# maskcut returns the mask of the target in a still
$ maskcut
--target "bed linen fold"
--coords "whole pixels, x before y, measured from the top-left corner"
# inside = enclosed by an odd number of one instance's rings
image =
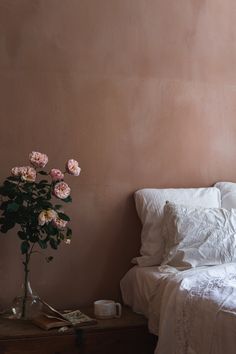
[[[151,300],[149,308],[149,327],[151,332],[158,334],[159,338],[155,354],[235,354],[236,350],[236,262],[217,266],[196,268],[170,275],[162,281]],[[160,315],[158,313],[160,305],[161,300],[161,306]]]

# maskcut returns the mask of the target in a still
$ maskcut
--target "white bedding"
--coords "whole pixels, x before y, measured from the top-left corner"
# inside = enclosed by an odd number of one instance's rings
[[[221,208],[202,208],[176,204],[168,202],[164,208],[163,236],[165,245],[165,254],[162,264],[168,264],[177,268],[187,269],[194,267],[218,265],[236,261],[236,209],[229,210]]]
[[[127,297],[124,297],[135,310],[142,308],[142,312],[146,315],[148,315],[150,331],[159,337],[158,343],[155,354],[236,354],[236,263],[228,263],[228,264],[206,267],[200,267],[182,271],[173,271],[173,268],[169,269],[171,273],[167,273],[168,268],[156,267],[148,268],[146,273],[143,268],[132,270],[122,279],[122,293],[125,294],[124,290],[125,285],[133,272],[137,281]],[[137,298],[131,302],[132,293],[135,294],[139,293],[137,302]],[[147,275],[148,281],[144,281],[145,273]],[[143,292],[142,301],[140,301],[143,286]],[[161,274],[158,270],[162,270]]]
[[[156,266],[150,267],[146,267],[134,266],[127,272],[121,281],[120,285],[121,287],[122,296],[124,303],[132,308],[134,312],[140,313],[144,315],[148,318],[149,316],[149,307],[152,297],[155,296],[158,287],[162,280],[168,276],[171,271],[177,273],[177,270],[175,268],[169,267],[168,272],[160,272],[161,267]]]
[[[154,354],[235,354],[236,350],[236,263],[229,263],[222,265],[190,269],[171,276],[165,285],[162,298],[161,313],[158,333],[159,337],[158,346]],[[156,317],[151,315],[159,304],[158,293],[150,302],[149,323],[152,331],[158,331],[158,326],[155,326]]]

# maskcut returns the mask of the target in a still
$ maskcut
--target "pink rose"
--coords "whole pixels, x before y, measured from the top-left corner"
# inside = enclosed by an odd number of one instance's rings
[[[53,219],[53,224],[57,229],[62,230],[67,226],[67,221],[61,219],[57,217],[58,218]]]
[[[16,177],[21,175],[22,167],[15,167],[11,169],[11,174]]]
[[[19,170],[20,168],[19,175],[20,175],[22,180],[24,181],[31,182],[35,182],[37,174],[35,169],[33,167],[27,166],[25,167],[20,167]]]
[[[29,156],[29,159],[32,165],[37,168],[37,167],[41,168],[45,167],[45,166],[48,162],[48,156],[45,154],[38,152],[32,151]]]
[[[32,167],[29,166],[27,167],[16,167],[12,168],[11,173],[13,176],[20,176],[24,173],[26,173],[27,169]]]
[[[81,168],[79,166],[78,162],[75,160],[74,159],[70,159],[66,164],[66,169],[68,173],[75,176],[79,176],[80,172],[81,172]]]
[[[38,224],[42,226],[45,224],[46,224],[57,218],[57,214],[54,210],[50,209],[48,210],[44,210],[41,212],[40,213],[38,217]]]
[[[55,196],[60,199],[66,199],[70,194],[71,190],[69,186],[64,182],[58,182],[54,187],[54,191],[53,191]]]
[[[64,174],[58,169],[51,169],[50,174],[51,177],[53,181],[59,181],[64,179]]]
[[[36,179],[36,175],[37,175],[36,171],[33,167],[29,166],[24,166],[26,167],[16,167],[12,168],[11,173],[11,174],[16,177],[20,176],[23,181],[31,182],[34,182]]]

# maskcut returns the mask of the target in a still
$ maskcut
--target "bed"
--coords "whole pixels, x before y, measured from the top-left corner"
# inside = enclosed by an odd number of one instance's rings
[[[158,336],[158,342],[155,354],[232,354],[236,352],[236,209],[236,184],[228,182],[221,182],[211,189],[190,191],[191,199],[187,195],[190,190],[155,190],[155,197],[145,190],[143,199],[139,194],[136,198],[137,211],[143,224],[141,254],[132,261],[137,264],[130,269],[121,281],[121,289],[124,303],[132,307],[134,311],[145,315],[148,319],[150,332]],[[184,193],[186,200],[181,200]],[[166,203],[167,199],[172,202]]]

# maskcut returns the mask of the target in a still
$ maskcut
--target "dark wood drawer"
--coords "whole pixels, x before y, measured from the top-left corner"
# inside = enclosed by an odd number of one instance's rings
[[[122,318],[111,320],[99,320],[96,325],[79,329],[70,329],[66,332],[62,334],[56,330],[44,331],[34,326],[30,323],[15,321],[0,320],[0,354],[153,354],[155,349],[157,338],[148,332],[146,319],[142,316],[133,313],[128,309],[124,309]]]

